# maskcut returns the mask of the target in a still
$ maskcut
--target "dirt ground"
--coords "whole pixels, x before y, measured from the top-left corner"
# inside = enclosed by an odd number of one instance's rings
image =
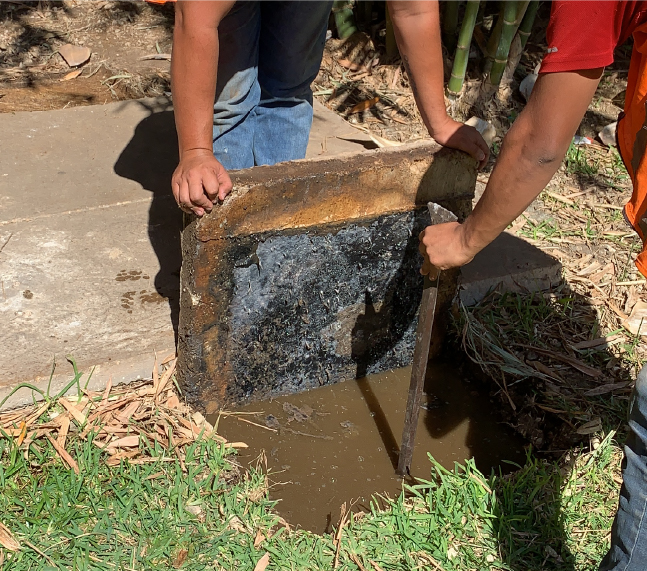
[[[590,145],[571,148],[561,169],[535,204],[510,229],[560,260],[564,268],[565,282],[543,298],[544,321],[531,326],[523,321],[530,315],[537,319],[537,301],[531,301],[525,314],[520,306],[506,309],[505,303],[486,303],[469,314],[490,331],[496,331],[503,343],[519,344],[509,353],[536,374],[537,384],[507,384],[505,379],[496,391],[515,414],[513,424],[540,449],[563,449],[595,432],[606,417],[608,426],[621,422],[632,381],[647,352],[641,337],[632,336],[622,326],[644,294],[644,281],[631,262],[639,243],[622,219],[621,208],[630,195],[630,184],[617,151],[594,140]],[[82,0],[0,3],[0,112],[46,110],[168,93],[173,17],[173,7],[134,2],[94,2]],[[381,147],[427,137],[400,59],[385,56],[384,23],[376,20],[372,28],[343,42],[332,38],[327,42],[321,70],[313,86],[315,96],[357,128],[371,133]],[[544,34],[548,13],[544,6],[515,74],[492,105],[469,107],[470,95],[480,89],[480,69],[470,66],[463,98],[446,102],[457,118],[465,119],[474,112],[489,119],[497,130],[489,165],[479,176],[479,192],[485,187],[503,136],[525,104],[518,90],[519,81],[538,64],[545,49]],[[594,139],[601,128],[616,119],[622,107],[631,46],[618,49],[616,62],[607,70],[578,134]],[[72,69],[58,51],[66,44],[89,47],[93,54],[72,79]],[[467,350],[476,361],[487,359],[487,348],[478,344]],[[582,349],[581,343],[609,336],[609,343]],[[516,336],[515,323],[530,327],[532,335]],[[615,398],[611,416],[603,399]],[[585,366],[598,368],[600,375],[593,374]]]

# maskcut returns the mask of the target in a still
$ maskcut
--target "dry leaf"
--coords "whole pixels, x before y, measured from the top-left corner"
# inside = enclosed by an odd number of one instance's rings
[[[270,557],[270,556],[269,552],[266,552],[259,560],[256,564],[254,570],[255,571],[264,571],[267,567],[269,563]]]
[[[132,402],[122,411],[119,414],[116,418],[116,421],[123,424],[127,424],[130,418],[135,414],[138,409],[140,405],[139,401]]]
[[[201,515],[202,513],[202,508],[198,505],[185,505],[185,510],[189,513],[197,517]]]
[[[59,48],[59,53],[70,67],[75,67],[83,64],[89,60],[92,53],[89,47],[77,46],[70,44],[66,44]]]
[[[66,439],[69,429],[70,423],[70,419],[68,415],[64,415],[61,419],[60,427],[57,438],[57,443],[62,447],[60,448],[65,448]]]
[[[139,454],[139,450],[134,450],[130,451],[124,451],[113,455],[105,461],[108,466],[118,466],[121,462],[122,459],[129,459]],[[107,450],[110,452],[110,449]]]
[[[600,347],[603,348],[607,348],[612,345],[624,341],[624,335],[612,335],[608,336],[586,341],[579,342],[571,345],[572,348],[578,350],[594,348]]]
[[[140,57],[139,60],[171,60],[171,54],[169,53],[156,53],[154,54],[150,54]]]
[[[258,548],[265,539],[266,539],[264,534],[259,530],[257,530],[257,533],[254,542],[254,548]]]
[[[65,398],[60,398],[58,402],[62,405],[77,422],[81,425],[85,424],[86,420],[86,416],[77,408]]]
[[[60,81],[68,81],[76,78],[82,74],[83,70],[84,69],[80,68],[67,73],[62,79],[61,77]]]
[[[580,426],[576,431],[579,435],[587,435],[592,434],[601,430],[602,429],[601,419],[598,417]]]
[[[352,114],[362,112],[372,107],[379,102],[380,98],[376,96],[372,99],[363,101],[357,104],[351,108],[348,114]]]
[[[245,533],[247,530],[242,521],[238,516],[232,516],[228,523],[227,528],[228,528],[240,533]]]
[[[15,539],[9,529],[0,522],[0,545],[9,550],[10,551],[17,551],[20,549],[20,545]]]
[[[174,409],[178,408],[180,403],[178,396],[174,394],[166,400],[166,407],[171,408],[169,409]]]
[[[580,277],[585,277],[592,274],[602,267],[600,263],[596,261],[594,261],[588,266],[578,272],[577,275]]]
[[[187,558],[188,552],[186,549],[183,549],[178,552],[172,565],[176,569],[181,567]]]
[[[400,146],[404,143],[387,139],[371,133],[367,133],[371,139],[379,148],[390,147]]]
[[[615,383],[605,384],[585,392],[583,396],[598,396],[612,392],[619,389],[627,387],[631,382],[619,382]]]
[[[615,268],[613,263],[608,263],[599,271],[589,276],[589,280],[595,284],[599,283],[605,276],[610,274],[615,276]]]
[[[562,380],[560,376],[551,368],[538,361],[528,361],[528,364],[532,365],[536,370],[550,377],[560,380]]]
[[[564,362],[570,365],[574,368],[591,377],[596,378],[602,375],[601,371],[589,366],[581,361],[572,357],[548,350],[543,349],[529,345],[519,344],[520,347],[532,350],[540,354],[548,356],[556,360]]]
[[[132,435],[121,438],[109,443],[109,448],[129,448],[139,446],[140,439],[139,435]]]
[[[626,329],[634,335],[639,335],[647,336],[647,303],[641,300],[634,305],[634,306],[629,317],[622,324]]]
[[[80,472],[78,465],[69,453],[63,448],[48,434],[46,436],[61,459],[78,475]]]
[[[16,443],[17,446],[20,446],[23,442],[27,433],[27,424],[23,421],[21,424],[20,428],[20,432]]]
[[[338,60],[338,62],[341,66],[354,72],[357,71],[361,70],[363,66],[362,65],[347,59],[340,59],[342,60]]]

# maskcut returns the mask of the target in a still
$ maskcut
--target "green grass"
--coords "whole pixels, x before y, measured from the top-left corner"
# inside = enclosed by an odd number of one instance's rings
[[[4,571],[67,569],[184,569],[251,570],[266,551],[270,556],[269,569],[332,569],[336,547],[332,537],[287,529],[273,513],[264,475],[258,470],[237,478],[224,449],[214,441],[199,441],[186,450],[185,473],[177,460],[108,468],[91,442],[76,441],[71,450],[81,467],[80,476],[65,468],[48,444],[31,445],[30,461],[5,440],[0,441],[0,518],[23,547],[17,552],[2,551]],[[384,571],[439,568],[449,571],[478,569],[529,570],[540,569],[593,570],[606,549],[606,536],[616,504],[619,451],[607,437],[595,453],[577,456],[564,476],[557,465],[529,456],[527,463],[516,472],[506,477],[480,474],[471,461],[449,472],[431,459],[431,481],[414,486],[398,499],[375,501],[370,512],[362,517],[353,516],[342,530],[338,569],[380,569]],[[258,531],[271,538],[254,547]]]

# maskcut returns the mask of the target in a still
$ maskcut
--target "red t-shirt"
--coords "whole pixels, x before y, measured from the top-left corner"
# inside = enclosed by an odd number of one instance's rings
[[[610,65],[614,60],[614,49],[629,38],[637,26],[647,20],[647,1],[569,0],[554,0],[552,4],[551,15],[547,31],[548,50],[542,61],[540,73],[547,73],[600,68]]]

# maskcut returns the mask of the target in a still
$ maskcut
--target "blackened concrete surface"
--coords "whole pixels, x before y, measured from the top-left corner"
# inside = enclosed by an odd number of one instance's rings
[[[428,142],[328,159],[295,162],[233,173],[235,191],[222,208],[201,219],[189,219],[183,234],[184,265],[182,271],[178,374],[189,402],[210,412],[226,405],[355,378],[409,364],[413,350],[418,305],[422,286],[419,271],[418,234],[428,222],[427,202],[439,202],[462,219],[470,212],[476,173],[476,163],[465,155]],[[454,294],[457,271],[443,274],[445,285],[439,293],[439,316],[442,320]],[[439,321],[435,331],[439,333],[445,329]]]

